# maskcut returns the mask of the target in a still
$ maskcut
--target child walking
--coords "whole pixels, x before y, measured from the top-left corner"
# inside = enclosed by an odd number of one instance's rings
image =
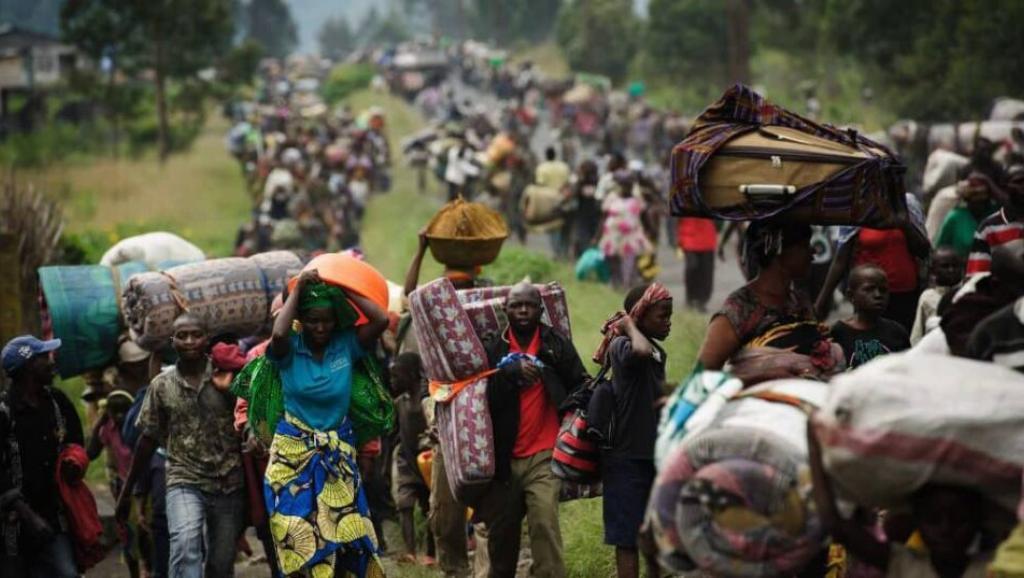
[[[98,458],[105,448],[107,453],[109,483],[112,496],[117,499],[127,478],[132,458],[132,448],[123,441],[121,431],[127,414],[134,402],[132,394],[122,389],[116,389],[107,395],[102,415],[95,421],[86,449],[90,461]],[[122,536],[123,559],[132,578],[140,576],[140,558],[144,550],[139,542],[138,526],[134,520],[120,528]]]
[[[878,356],[909,349],[910,345],[907,333],[899,323],[882,317],[889,303],[889,289],[887,275],[881,268],[874,265],[861,265],[853,269],[849,276],[847,294],[854,308],[854,316],[845,320],[838,321],[831,330],[833,340],[843,348],[848,368],[852,370]]]
[[[919,299],[916,315],[910,335],[910,345],[916,345],[924,335],[937,325],[933,318],[936,318],[939,303],[948,292],[963,281],[965,261],[952,247],[939,247],[932,252],[931,263],[931,286],[922,293]]]
[[[421,402],[425,392],[425,382],[420,355],[412,352],[404,352],[395,358],[390,367],[391,381],[398,422],[398,434],[399,442],[395,450],[392,465],[392,494],[399,514],[405,553],[400,560],[404,563],[421,563],[428,566],[435,565],[433,536],[428,527],[426,539],[426,556],[422,559],[417,558],[414,510],[418,503],[424,518],[429,518],[429,508],[430,490],[417,464],[419,453],[429,447],[426,419]]]
[[[665,381],[666,352],[657,342],[665,340],[670,333],[673,302],[670,292],[658,283],[636,287],[626,295],[623,312],[619,312],[607,321],[603,330],[605,337],[594,359],[611,366],[615,408],[614,427],[608,448],[602,456],[604,543],[615,547],[618,578],[635,578],[639,576],[638,534],[656,473],[653,459],[658,417],[657,406],[661,398]],[[648,567],[648,576],[659,576],[657,566]]]

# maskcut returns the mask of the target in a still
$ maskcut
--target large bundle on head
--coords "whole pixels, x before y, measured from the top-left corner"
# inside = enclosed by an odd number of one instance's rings
[[[699,569],[719,577],[762,577],[797,574],[824,547],[821,523],[811,502],[810,479],[807,473],[806,409],[824,401],[828,385],[807,380],[780,380],[752,388],[727,403],[718,404],[703,413],[699,408],[691,419],[700,423],[672,450],[662,464],[649,501],[647,517],[652,528],[662,564],[675,573]]]
[[[303,271],[316,270],[323,281],[340,287],[347,291],[360,295],[370,300],[384,311],[388,310],[390,295],[386,278],[371,265],[347,252],[324,254],[317,256],[304,266]],[[297,277],[292,277],[289,282],[289,289],[293,290],[297,283]],[[361,324],[366,320],[360,311],[360,318],[356,324]]]
[[[505,300],[512,287],[508,286],[493,287],[470,289],[457,292],[459,300],[467,314],[477,335],[482,339],[488,335],[500,333],[508,325],[504,309]],[[541,321],[570,339],[572,338],[570,317],[564,289],[556,281],[548,284],[536,286],[540,293],[543,307]]]
[[[810,224],[833,225],[858,225],[882,228],[896,227],[907,211],[902,179],[905,168],[887,148],[852,131],[819,124],[774,105],[746,86],[737,85],[726,92],[721,99],[702,113],[685,139],[674,147],[672,154],[672,214],[678,216],[697,216],[731,220],[747,220],[777,217]]]
[[[508,229],[501,215],[492,209],[478,203],[470,203],[458,198],[442,207],[427,225],[426,232],[432,254],[437,261],[455,268],[466,268],[489,264],[497,258],[504,240],[508,237]]]
[[[1001,366],[953,357],[922,354],[885,356],[833,380],[828,399],[814,419],[814,429],[823,447],[823,462],[840,496],[865,506],[886,507],[905,505],[910,497],[927,483],[958,485],[978,490],[991,502],[1012,510],[1020,502],[1022,470],[1024,466],[1024,376]]]
[[[251,335],[259,331],[269,320],[269,306],[275,294],[288,278],[298,273],[302,266],[296,254],[283,251],[257,258],[225,258],[174,267],[162,272],[141,273],[129,281],[122,292],[122,308],[126,323],[136,343],[147,349],[157,349],[166,345],[171,336],[174,319],[183,311],[190,311],[206,319],[212,334],[229,333],[241,336]]]

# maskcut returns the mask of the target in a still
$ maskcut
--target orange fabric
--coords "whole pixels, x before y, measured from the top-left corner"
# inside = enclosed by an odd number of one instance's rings
[[[384,311],[388,311],[389,293],[387,283],[383,275],[371,265],[348,254],[332,253],[327,253],[319,256],[310,261],[302,270],[306,271],[316,269],[321,279],[325,282],[336,285],[370,300]],[[298,278],[294,277],[290,280],[288,285],[289,291],[294,291]],[[360,318],[356,325],[365,323],[367,318],[360,312]]]
[[[73,443],[65,447],[59,456],[56,471],[58,489],[65,512],[74,547],[74,555],[79,571],[83,572],[101,562],[106,557],[106,550],[101,542],[103,535],[103,527],[100,521],[95,500],[88,486],[82,481],[69,485],[63,480],[62,470],[65,462],[72,462],[84,472],[88,469],[89,460],[84,448]]]
[[[560,425],[557,410],[548,398],[543,382],[539,380],[520,391],[519,399],[520,407],[520,416],[518,432],[512,452],[512,458],[524,458],[554,448]],[[539,328],[527,348],[523,349],[516,339],[514,332],[509,331],[510,352],[537,356],[541,342]]]
[[[460,381],[449,383],[440,382],[431,380],[429,383],[429,393],[434,400],[439,403],[447,403],[452,399],[466,387],[478,381],[496,373],[498,369],[490,369],[474,375],[466,379]]]

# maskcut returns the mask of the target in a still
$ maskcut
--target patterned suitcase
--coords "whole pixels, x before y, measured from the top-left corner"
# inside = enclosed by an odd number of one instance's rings
[[[422,287],[410,295],[410,308],[416,333],[417,342],[428,379],[445,383],[460,381],[485,371],[488,367],[486,352],[471,324],[468,316],[461,306],[454,287],[448,279],[441,278]]]
[[[472,504],[479,496],[495,474],[495,456],[492,423],[486,392],[488,380],[483,378],[467,386],[448,403],[438,403],[436,407],[437,426],[449,484],[456,499],[465,504]]]
[[[504,301],[511,289],[511,285],[458,291],[458,298],[469,316],[474,328],[481,339],[489,334],[503,331],[507,324],[507,319],[504,313]],[[556,281],[545,285],[537,285],[544,307],[542,322],[552,327],[568,338],[572,339],[570,318],[564,289]]]

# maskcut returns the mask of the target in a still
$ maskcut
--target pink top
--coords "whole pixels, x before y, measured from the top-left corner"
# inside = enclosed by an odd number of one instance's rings
[[[109,454],[113,456],[113,460],[116,466],[118,476],[122,480],[126,480],[129,472],[132,456],[132,450],[123,441],[120,433],[120,429],[113,420],[108,419],[100,428],[98,434],[100,440]]]

